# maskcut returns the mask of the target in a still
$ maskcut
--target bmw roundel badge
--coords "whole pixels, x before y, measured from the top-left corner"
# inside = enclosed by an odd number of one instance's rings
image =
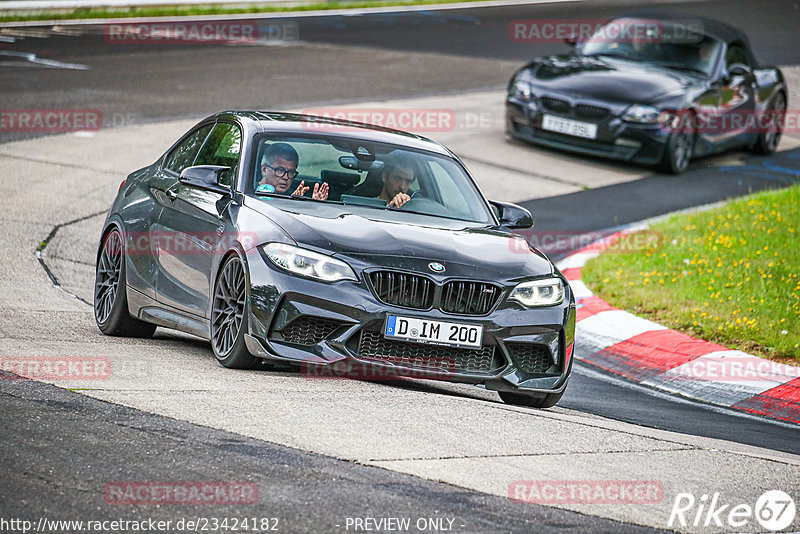
[[[445,271],[445,267],[443,264],[436,262],[432,262],[428,264],[428,266],[430,270],[437,273],[441,273]]]

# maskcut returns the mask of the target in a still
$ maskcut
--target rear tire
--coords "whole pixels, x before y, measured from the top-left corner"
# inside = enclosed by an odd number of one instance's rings
[[[563,391],[559,393],[551,393],[541,397],[537,397],[530,395],[520,394],[508,392],[498,392],[499,396],[505,403],[514,405],[531,407],[536,408],[550,408],[554,406],[559,402],[565,392]]]
[[[212,299],[211,324],[211,343],[213,351],[220,364],[227,368],[238,369],[252,369],[261,367],[260,359],[251,355],[247,349],[244,338],[246,329],[245,311],[247,298],[246,289],[247,280],[243,262],[237,254],[233,254],[225,260],[217,278]]]
[[[781,91],[773,98],[767,109],[781,119],[774,119],[774,129],[770,127],[770,131],[759,133],[756,142],[751,150],[757,154],[766,155],[772,154],[777,150],[782,132],[783,126],[783,120],[786,110],[786,100],[784,95]]]
[[[156,325],[142,321],[129,315],[126,290],[126,271],[124,249],[124,242],[120,231],[115,227],[103,237],[101,250],[96,267],[96,276],[94,294],[94,309],[97,325],[103,334],[112,336],[129,337],[151,337],[155,331]]]

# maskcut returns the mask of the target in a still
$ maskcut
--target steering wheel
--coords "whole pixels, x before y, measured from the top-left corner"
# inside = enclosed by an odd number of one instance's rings
[[[450,212],[441,204],[431,199],[424,197],[415,196],[403,205],[400,209],[418,212],[431,215],[446,216],[451,216]]]

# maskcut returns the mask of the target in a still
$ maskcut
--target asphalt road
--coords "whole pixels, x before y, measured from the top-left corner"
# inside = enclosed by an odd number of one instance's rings
[[[14,42],[0,42],[0,108],[99,108],[108,127],[205,115],[220,108],[284,108],[451,93],[503,86],[514,69],[531,56],[566,49],[557,43],[536,48],[511,42],[506,35],[509,21],[522,18],[603,18],[624,9],[624,3],[582,2],[500,8],[353,17],[299,19],[301,41],[259,46],[124,46],[108,44],[96,27],[5,30],[1,35],[13,36]],[[514,507],[507,500],[387,471],[300,452],[256,440],[109,404],[32,382],[2,382],[2,442],[3,473],[12,474],[1,493],[3,515],[25,516],[35,502],[47,502],[47,512],[62,516],[76,506],[88,513],[99,504],[75,497],[116,475],[128,479],[189,478],[199,473],[224,473],[228,479],[256,479],[265,489],[276,480],[291,480],[265,502],[264,514],[279,506],[299,530],[331,531],[332,516],[437,513],[463,518],[466,531],[525,531],[535,523],[536,530],[623,531],[630,526],[543,507]],[[745,169],[697,166],[679,179],[660,176],[522,203],[534,211],[538,229],[597,230],[798,180],[800,163],[797,151],[770,158],[753,158]],[[797,429],[712,410],[698,403],[680,402],[624,386],[607,376],[578,367],[562,404],[564,408],[657,429],[713,438],[798,454]],[[794,44],[799,13],[796,1],[774,1],[767,10],[758,2],[725,1],[667,4],[685,11],[722,18],[746,30],[761,60],[781,64],[800,63],[800,52]],[[91,65],[89,70],[38,67],[19,52],[68,64]],[[40,135],[0,132],[0,142]],[[309,503],[329,503],[336,508],[309,511]],[[34,445],[47,439],[58,445],[58,452]],[[101,517],[115,512],[99,503]],[[159,436],[159,449],[153,450],[151,436]],[[46,152],[32,156],[45,161],[51,156]],[[121,467],[117,457],[124,456],[127,467]]]
[[[651,529],[539,505],[521,505],[504,498],[301,451],[104,402],[35,381],[6,379],[0,381],[0,466],[4,480],[0,493],[2,518],[12,517],[37,523],[42,516],[51,520],[113,520],[122,517],[130,521],[176,521],[180,518],[275,518],[279,532],[347,532],[347,518],[382,517],[412,518],[413,526],[419,517],[453,520],[445,523],[455,533],[487,533],[520,532],[533,528],[538,532],[659,532]],[[104,486],[114,480],[216,480],[241,481],[258,485],[258,503],[250,505],[215,505],[211,513],[208,506],[182,506],[177,514],[174,507],[132,506],[114,504],[104,499]],[[63,531],[52,527],[49,532]]]

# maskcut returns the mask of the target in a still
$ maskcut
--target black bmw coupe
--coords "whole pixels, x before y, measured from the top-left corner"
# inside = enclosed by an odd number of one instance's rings
[[[516,72],[509,84],[506,105],[506,133],[514,139],[584,154],[659,166],[664,171],[676,174],[683,172],[692,158],[709,155],[734,148],[746,148],[762,154],[773,153],[779,144],[788,91],[780,69],[760,64],[753,54],[747,38],[741,31],[722,22],[690,15],[642,10],[609,20],[586,38],[571,36],[565,40],[575,48],[571,54],[542,57],[534,60]]]
[[[335,366],[371,370],[363,376],[421,377],[484,385],[511,403],[537,407],[554,406],[563,395],[571,369],[575,326],[575,301],[569,286],[552,262],[513,231],[532,226],[531,214],[519,206],[487,200],[456,156],[439,144],[415,135],[336,119],[266,112],[225,112],[198,123],[153,164],[130,174],[121,186],[103,228],[98,251],[94,303],[97,324],[104,335],[151,336],[158,325],[208,338],[219,363],[228,368],[249,368],[268,360],[294,363],[315,377]]]

